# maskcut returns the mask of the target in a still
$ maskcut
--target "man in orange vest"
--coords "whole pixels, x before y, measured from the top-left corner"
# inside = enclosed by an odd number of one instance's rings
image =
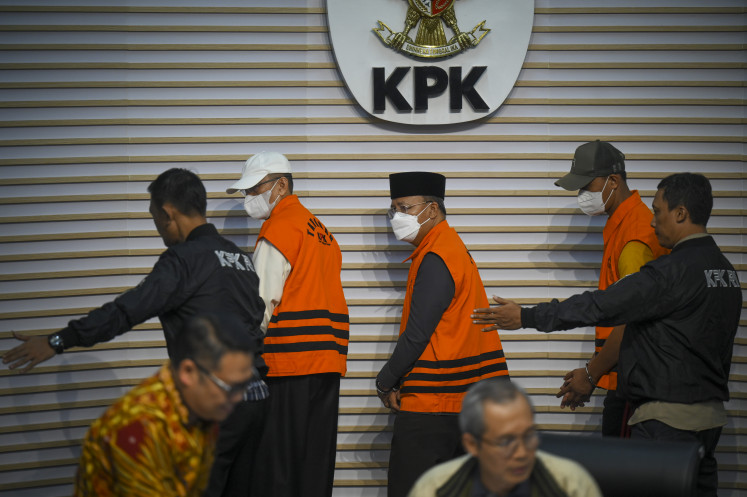
[[[494,377],[510,378],[498,332],[481,332],[481,326],[472,324],[470,317],[473,308],[488,302],[476,264],[456,231],[448,224],[444,205],[445,179],[444,175],[428,172],[404,172],[390,175],[391,205],[389,215],[395,237],[416,246],[412,254],[400,327],[400,336],[392,355],[376,376],[377,393],[384,405],[397,413],[394,422],[388,477],[388,497],[405,497],[421,474],[435,465],[463,454],[458,417],[463,397],[471,385],[485,378]]]
[[[574,295],[561,302],[556,299],[529,307],[522,307],[513,301],[494,296],[497,307],[475,309],[474,322],[485,325],[484,330],[530,328],[546,332],[571,329],[597,323],[612,326],[627,323],[619,354],[619,394],[636,407],[628,424],[632,427],[632,438],[673,441],[680,440],[699,443],[701,459],[698,470],[698,496],[716,496],[718,489],[718,464],[714,454],[722,431],[728,420],[725,404],[730,399],[729,382],[735,337],[739,328],[743,302],[739,274],[708,233],[707,226],[713,207],[712,187],[703,174],[676,173],[660,181],[653,202],[653,227],[662,247],[671,248],[671,253],[645,264],[640,270],[601,290]]]
[[[269,368],[267,382],[270,392],[267,422],[260,444],[260,458],[255,466],[250,495],[281,497],[331,497],[334,478],[340,379],[345,374],[349,332],[349,317],[341,282],[341,252],[335,237],[293,194],[293,180],[290,165],[286,157],[276,152],[260,152],[247,160],[241,178],[226,191],[241,191],[245,196],[244,206],[250,217],[263,221],[254,252],[254,264],[260,279],[259,292],[267,307],[261,328],[265,333],[263,357]]]
[[[652,212],[642,201],[638,191],[629,189],[626,180],[624,155],[609,143],[598,140],[581,145],[576,149],[570,172],[554,184],[570,191],[578,190],[578,204],[583,212],[591,216],[605,214],[609,215],[603,231],[604,248],[598,288],[604,290],[623,277],[636,272],[645,264],[669,251],[661,247],[651,226]],[[564,383],[557,396],[562,397],[561,406],[573,409],[587,401],[596,386],[607,389],[602,418],[602,436],[628,437],[627,423],[630,413],[625,401],[616,395],[617,375],[616,366],[625,325],[614,327],[596,326],[595,354],[584,368],[578,368],[566,374]]]

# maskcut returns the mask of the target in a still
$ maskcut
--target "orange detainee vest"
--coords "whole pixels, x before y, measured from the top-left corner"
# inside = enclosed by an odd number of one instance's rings
[[[631,196],[620,204],[605,225],[603,232],[604,249],[598,288],[604,290],[621,278],[618,269],[618,262],[624,246],[631,241],[637,241],[649,246],[655,259],[670,251],[660,246],[653,228],[650,225],[653,215],[647,206],[643,203],[637,190],[633,190]],[[612,327],[601,327],[597,326],[595,334],[595,349],[598,354],[611,332]],[[598,386],[610,390],[616,390],[617,380],[617,373],[613,371],[602,376],[597,383]]]
[[[268,376],[294,376],[324,373],[336,373],[345,374],[349,335],[349,316],[341,282],[341,251],[334,237],[320,221],[300,203],[296,195],[290,195],[279,202],[261,228],[257,241],[265,239],[281,252],[290,263],[291,270],[284,286],[281,302],[276,306],[270,320],[264,342],[264,358],[269,368]]]
[[[432,413],[458,413],[461,409],[462,400],[467,390],[473,383],[489,377],[502,376],[508,377],[508,371],[498,332],[481,332],[482,325],[474,325],[470,316],[475,308],[489,307],[489,303],[476,265],[458,234],[445,220],[430,231],[408,259],[412,260],[409,271],[400,329],[400,336],[404,331],[407,324],[414,285],[418,270],[426,253],[433,252],[443,259],[455,283],[455,293],[451,303],[442,316],[425,350],[403,381],[401,388],[401,411]]]

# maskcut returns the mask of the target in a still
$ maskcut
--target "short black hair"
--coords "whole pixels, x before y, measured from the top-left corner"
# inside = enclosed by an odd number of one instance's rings
[[[198,215],[205,216],[207,203],[205,187],[201,180],[194,172],[180,168],[172,168],[162,173],[149,185],[147,190],[151,195],[151,200],[158,209],[162,209],[165,203],[170,203],[182,214],[191,216]]]
[[[189,358],[211,371],[216,369],[222,357],[228,352],[235,352],[254,353],[256,349],[255,341],[239,318],[231,313],[212,314],[207,312],[190,318],[176,338],[173,356],[171,357],[173,366],[177,367],[182,361]]]
[[[670,211],[679,206],[684,206],[687,210],[693,224],[705,226],[709,220],[713,205],[712,187],[709,181],[704,175],[696,173],[678,173],[666,177],[657,185],[657,189],[662,190],[662,197],[667,203]]]

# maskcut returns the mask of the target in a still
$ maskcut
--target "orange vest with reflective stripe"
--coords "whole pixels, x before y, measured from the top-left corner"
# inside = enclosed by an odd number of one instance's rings
[[[336,240],[323,224],[300,203],[296,195],[291,195],[282,199],[274,208],[270,216],[262,225],[257,241],[265,239],[281,252],[290,263],[291,270],[284,286],[281,301],[275,308],[269,323],[264,342],[264,359],[269,367],[268,376],[293,376],[324,373],[336,373],[345,374],[349,334],[349,316],[341,282],[341,252]]]
[[[648,246],[656,258],[670,251],[660,246],[653,228],[650,225],[653,215],[647,206],[643,203],[637,190],[633,190],[631,196],[621,203],[607,221],[603,231],[604,248],[598,288],[604,290],[621,278],[618,269],[618,261],[625,245],[631,241],[638,241]],[[596,384],[608,390],[616,390],[617,380],[617,373],[613,371],[602,376]],[[595,351],[600,351],[611,332],[612,327],[596,327]]]
[[[455,294],[449,306],[444,312],[425,350],[403,381],[401,388],[401,411],[439,413],[459,413],[466,390],[474,383],[485,378],[500,376],[508,377],[508,371],[498,331],[481,332],[482,325],[474,325],[470,316],[474,309],[488,307],[489,303],[476,265],[458,234],[446,221],[442,221],[430,231],[408,259],[412,260],[409,271],[400,329],[400,335],[404,332],[407,323],[415,280],[420,264],[427,253],[432,252],[441,257],[448,269],[455,285]]]

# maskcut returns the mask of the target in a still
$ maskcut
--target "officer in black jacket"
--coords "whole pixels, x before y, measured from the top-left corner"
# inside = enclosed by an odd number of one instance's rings
[[[199,177],[190,171],[174,168],[163,173],[147,187],[151,195],[150,211],[157,229],[168,249],[162,253],[151,272],[140,284],[82,318],[70,321],[67,327],[48,336],[15,335],[22,343],[4,355],[3,360],[12,369],[23,367],[22,372],[26,372],[38,364],[73,346],[90,346],[110,340],[152,317],[159,316],[163,329],[170,358],[180,331],[192,316],[207,313],[233,313],[256,340],[255,350],[261,351],[263,336],[259,328],[263,318],[264,304],[258,293],[258,278],[250,256],[232,242],[220,236],[215,227],[206,220],[206,191]],[[216,450],[216,461],[206,495],[235,495],[248,489],[248,467],[253,456],[253,434],[260,433],[264,420],[264,402],[242,402],[237,405],[232,415],[222,424]],[[254,391],[255,399],[266,397],[266,386],[260,383]],[[255,363],[260,370],[267,369],[258,353]],[[243,466],[227,479],[232,464]]]
[[[718,484],[714,450],[727,419],[723,403],[729,400],[728,380],[734,340],[741,314],[742,292],[737,273],[705,230],[713,203],[710,182],[700,174],[683,173],[670,176],[661,181],[653,203],[654,217],[652,224],[661,245],[672,249],[672,253],[646,264],[639,272],[622,279],[604,291],[585,292],[561,302],[557,300],[524,309],[511,301],[494,297],[499,307],[475,310],[475,322],[492,325],[485,329],[514,329],[525,327],[546,331],[563,330],[593,324],[611,326],[628,323],[620,350],[618,392],[638,408],[630,420],[633,438],[697,440],[706,452],[700,466],[697,495],[716,495]]]

